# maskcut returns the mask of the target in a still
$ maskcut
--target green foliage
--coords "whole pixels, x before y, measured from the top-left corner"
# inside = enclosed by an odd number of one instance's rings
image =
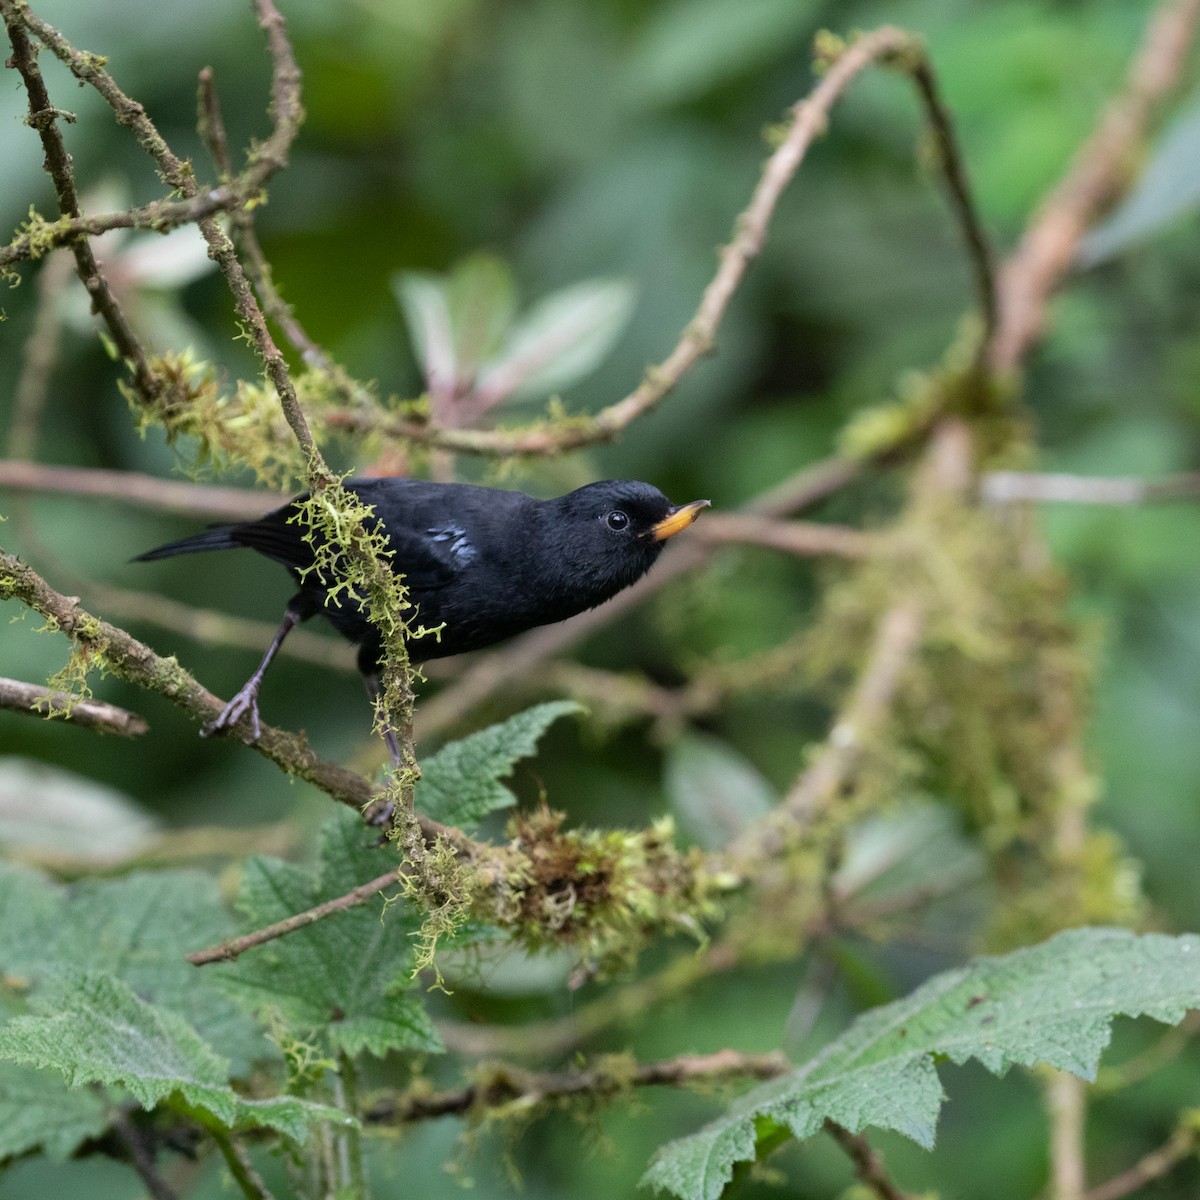
[[[571,701],[553,701],[534,706],[500,723],[447,745],[423,762],[421,779],[416,790],[417,805],[423,813],[437,821],[461,828],[474,827],[489,813],[515,805],[515,795],[499,781],[508,775],[517,762],[533,754],[539,739],[549,726],[563,716],[582,711],[581,706]]]
[[[168,871],[136,874],[112,880],[86,880],[70,887],[55,885],[33,870],[0,864],[0,962],[9,987],[36,996],[42,981],[64,968],[105,971],[128,984],[141,999],[178,1013],[204,1037],[240,1065],[269,1056],[270,1047],[255,1026],[225,995],[213,977],[199,973],[181,957],[185,951],[223,939],[232,929],[212,879],[200,872]]]
[[[0,1060],[0,1162],[39,1148],[51,1158],[67,1158],[85,1139],[101,1134],[108,1126],[109,1120],[104,1101],[93,1089],[69,1087],[60,1074]]]
[[[250,953],[233,963],[212,968],[229,994],[251,1012],[280,1020],[290,1035],[299,1039],[318,1037],[331,1048],[354,1054],[364,1050],[381,1056],[394,1049],[441,1050],[440,1042],[418,996],[412,995],[413,936],[421,920],[402,900],[383,904],[383,898],[330,916]],[[345,810],[332,817],[321,830],[319,865],[312,871],[272,858],[251,858],[245,865],[237,904],[251,929],[264,926],[342,894],[380,874],[387,862],[356,814]]]
[[[737,1163],[754,1159],[758,1143],[782,1129],[797,1138],[811,1137],[828,1119],[856,1132],[870,1126],[893,1129],[927,1147],[933,1146],[935,1122],[944,1097],[935,1067],[936,1056],[960,1064],[975,1058],[997,1075],[1014,1065],[1047,1064],[1091,1080],[1110,1035],[1113,1016],[1147,1016],[1173,1025],[1200,1002],[1200,936],[1134,935],[1126,930],[1089,928],[1063,932],[1045,943],[936,975],[904,999],[868,1012],[804,1066],[741,1097],[724,1116],[693,1135],[665,1146],[642,1182],[687,1200],[718,1200]]]
[[[94,1083],[123,1086],[147,1110],[177,1094],[185,1105],[204,1111],[226,1126],[253,1125],[272,1128],[294,1139],[302,1139],[311,1121],[347,1118],[344,1113],[294,1097],[276,1097],[260,1103],[245,1103],[229,1085],[229,1063],[209,1047],[181,1015],[138,998],[128,985],[104,971],[63,971],[52,977],[31,1001],[32,1014],[15,1017],[0,1029],[0,1058],[62,1073],[71,1089]],[[55,1136],[63,1138],[61,1124]]]

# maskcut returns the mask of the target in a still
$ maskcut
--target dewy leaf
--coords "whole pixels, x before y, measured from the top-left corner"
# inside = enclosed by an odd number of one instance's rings
[[[577,284],[547,296],[517,322],[501,354],[480,372],[477,393],[484,408],[512,395],[524,398],[545,397],[574,383],[593,371],[611,350],[632,312],[635,295],[632,285],[621,279],[596,279]]]
[[[180,1015],[141,1000],[126,984],[105,972],[66,972],[50,987],[40,990],[31,1003],[36,1013],[14,1018],[0,1029],[0,1058],[62,1073],[72,1088],[91,1083],[121,1085],[148,1110],[177,1090],[188,1103],[211,1113],[225,1124],[232,1124],[237,1114],[237,1098],[228,1084],[229,1064],[215,1053]]]
[[[937,975],[907,997],[864,1014],[812,1061],[740,1098],[726,1114],[697,1133],[663,1146],[641,1182],[688,1200],[716,1200],[732,1176],[734,1164],[754,1157],[757,1121],[765,1118],[786,1127],[799,1139],[813,1135],[828,1118],[856,1132],[870,1125],[896,1130],[927,1147],[932,1146],[936,1120],[944,1095],[934,1065],[935,1054],[960,1064],[974,1057],[998,1075],[1012,1066],[1045,1063],[1091,1080],[1110,1035],[1113,1016],[1145,1016],[1176,1024],[1189,1008],[1200,1007],[1200,936],[1137,935],[1120,929],[1086,928],[1064,932],[1042,944],[999,957],[979,958],[966,967]]]
[[[1148,237],[1169,223],[1200,206],[1200,96],[1196,96],[1181,113],[1157,143],[1148,163],[1130,194],[1108,218],[1081,239],[1076,257],[1077,266],[1090,266],[1112,257],[1133,243]]]
[[[447,745],[422,763],[422,775],[416,789],[416,805],[423,813],[439,822],[462,828],[477,824],[487,813],[515,805],[515,796],[498,780],[509,775],[517,762],[532,755],[541,736],[554,721],[565,715],[581,711],[581,707],[572,701],[554,701],[537,705],[502,722]]]
[[[235,1072],[244,1074],[251,1060],[278,1057],[260,1030],[234,1005],[219,986],[184,960],[184,951],[221,940],[230,934],[232,925],[211,877],[196,871],[140,872],[115,880],[90,880],[67,886],[55,884],[33,870],[0,863],[0,975],[24,981],[35,997],[41,979],[64,969],[101,969],[125,981],[145,1000],[177,1011],[205,1037],[233,1059]]]
[[[39,1148],[52,1158],[67,1158],[82,1142],[103,1132],[110,1125],[102,1098],[90,1089],[71,1089],[59,1074],[9,1062],[0,1062],[0,1162]]]
[[[233,963],[210,967],[232,997],[256,1013],[275,1012],[302,1038],[319,1029],[332,1046],[353,1054],[365,1049],[380,1056],[393,1049],[441,1050],[440,1042],[419,998],[409,995],[414,933],[420,922],[404,902],[392,901],[385,910],[381,899],[330,916],[242,956]],[[316,873],[276,859],[259,857],[246,861],[238,904],[251,928],[267,925],[344,893],[381,873],[387,862],[354,812],[337,812],[322,828],[319,866]]]

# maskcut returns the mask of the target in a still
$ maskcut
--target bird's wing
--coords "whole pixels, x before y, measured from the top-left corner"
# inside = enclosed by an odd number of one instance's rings
[[[409,586],[423,590],[435,590],[450,582],[474,552],[461,530],[453,526],[416,530],[399,524],[394,520],[387,525],[389,542],[393,552],[392,564],[394,569],[403,573]],[[304,538],[303,525],[291,519],[297,510],[289,505],[269,513],[257,521],[240,524],[231,531],[236,543],[251,548],[292,570],[302,570],[313,565],[314,558],[312,548]]]

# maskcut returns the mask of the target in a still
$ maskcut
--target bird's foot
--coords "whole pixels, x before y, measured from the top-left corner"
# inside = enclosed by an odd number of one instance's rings
[[[261,735],[261,725],[257,702],[258,688],[247,685],[235,695],[218,716],[204,726],[201,731],[201,736],[206,737],[220,736],[230,732],[245,716],[249,715],[253,741],[258,741]]]
[[[383,830],[379,844],[384,844],[389,840],[387,831],[391,829],[395,808],[393,801],[375,801],[364,810],[363,815],[364,822],[369,826]]]

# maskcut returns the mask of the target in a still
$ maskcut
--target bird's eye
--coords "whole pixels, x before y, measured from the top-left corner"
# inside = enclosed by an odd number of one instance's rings
[[[629,517],[623,510],[613,510],[606,514],[605,521],[609,528],[616,531],[624,530],[629,525]]]

